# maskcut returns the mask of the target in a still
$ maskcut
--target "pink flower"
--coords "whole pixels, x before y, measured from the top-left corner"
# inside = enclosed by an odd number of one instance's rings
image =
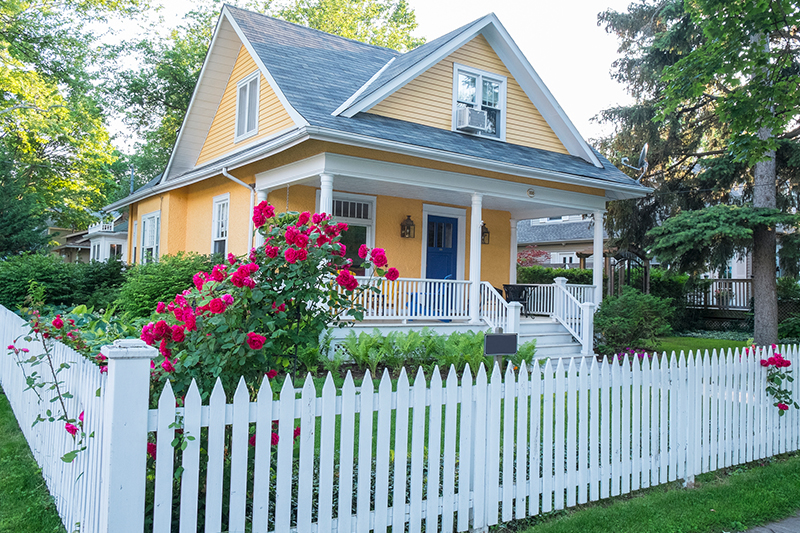
[[[295,428],[293,434],[294,439],[296,439],[300,436],[301,432],[301,427],[299,426]]]
[[[770,364],[766,359],[762,359],[761,358],[760,363],[762,367],[766,367],[770,365]]]
[[[362,259],[366,259],[369,254],[370,250],[366,245],[367,244],[361,244],[358,250],[358,256]]]
[[[299,234],[295,237],[294,244],[297,246],[302,249],[307,247],[309,240],[308,236],[304,234]]]
[[[290,226],[285,232],[285,239],[288,245],[294,244],[296,238],[299,234],[298,230],[294,226]]]
[[[183,318],[187,331],[196,331],[196,319],[191,309],[187,307],[184,311]]]
[[[65,429],[70,435],[75,436],[77,433],[78,429],[75,425],[70,423],[66,423],[65,425]]]
[[[395,281],[399,276],[399,272],[396,268],[392,267],[390,268],[389,268],[385,276],[387,280],[391,281]]]
[[[249,347],[254,350],[258,350],[261,349],[266,341],[266,337],[258,334],[254,332],[248,332],[246,341]]]
[[[266,373],[266,377],[271,380],[272,379],[274,379],[277,375],[278,374],[277,370],[273,369],[271,369]]]
[[[336,279],[337,284],[338,284],[347,290],[352,291],[356,289],[358,285],[358,282],[353,275],[349,270],[342,270],[339,274]]]
[[[339,245],[339,254],[342,258],[343,257],[346,255],[346,249],[347,251],[346,245],[340,242]]]
[[[232,295],[228,294],[224,294],[221,298],[223,302],[227,305],[231,305],[234,303],[234,299]]]
[[[775,365],[777,361],[775,357],[773,356],[774,357],[770,357],[767,361],[769,365]]]
[[[228,253],[227,258],[228,261],[230,265],[232,265],[236,263],[236,258],[233,253]]]
[[[156,458],[156,444],[154,443],[147,443],[147,453],[154,461]]]
[[[227,274],[226,269],[227,267],[223,265],[215,265],[212,269],[211,278],[215,281],[219,282],[224,280]]]
[[[296,263],[297,259],[297,250],[296,250],[292,248],[289,248],[285,251],[284,256],[285,258],[288,263],[292,264]]]
[[[170,329],[168,323],[164,320],[160,320],[155,323],[154,330],[154,334],[155,340],[160,340],[169,334],[171,334]]]
[[[195,286],[198,291],[201,291],[204,285],[205,281],[203,274],[205,274],[203,272],[199,272],[193,276],[193,282]]]
[[[320,223],[324,218],[324,214],[316,213],[312,215],[312,221],[315,225]]]
[[[78,419],[82,425],[84,422],[84,411],[82,411],[79,415]]]
[[[297,251],[296,256],[297,261],[303,261],[307,259],[308,255],[308,253],[306,249],[301,249]]]
[[[213,314],[219,314],[223,313],[226,309],[226,305],[221,298],[213,298],[209,303],[209,307]]]
[[[265,252],[267,256],[268,257],[272,258],[276,258],[278,256],[280,249],[276,246],[265,246]]]
[[[771,344],[771,349],[772,347],[773,351],[777,349],[777,345],[775,344]]]
[[[279,440],[279,436],[277,433],[273,432],[272,431],[271,439],[271,443],[274,447],[275,446],[278,444]]]
[[[253,217],[252,215],[252,220],[256,228],[259,228],[266,224],[266,217],[260,212],[254,212]]]
[[[254,223],[257,216],[265,219],[264,223],[267,221],[265,220],[274,217],[274,206],[269,205],[267,201],[263,201],[254,207],[253,217]]]
[[[374,265],[378,268],[385,267],[388,263],[388,261],[385,254],[385,250],[380,248],[374,248],[372,252],[371,258]]]
[[[145,343],[149,345],[153,345],[155,341],[154,324],[151,322],[143,327],[141,336],[140,337]]]
[[[171,350],[167,347],[166,342],[167,344],[167,339],[165,338],[161,340],[159,348],[160,353],[166,358],[166,357],[170,357],[172,354]],[[170,330],[170,337],[171,335],[171,328]]]
[[[248,442],[249,446],[253,446],[254,448],[256,441],[256,435],[254,434],[252,434],[249,438]]]
[[[107,373],[108,371],[108,366],[101,366],[100,369],[100,373]]]
[[[167,309],[165,303],[160,301],[159,301],[157,305],[157,307],[156,312],[160,314],[165,313]]]
[[[172,340],[179,343],[185,341],[185,326],[179,325],[173,325],[172,328]]]
[[[161,367],[168,373],[174,372],[176,370],[175,369],[173,365],[169,360],[169,359],[164,358],[166,359],[162,362]]]
[[[787,404],[782,403],[778,403],[777,406],[779,410],[784,411],[788,410],[789,408]]]
[[[297,226],[302,226],[307,224],[310,218],[310,213],[306,211],[301,213],[298,218]]]
[[[278,312],[285,312],[287,306],[283,303],[277,306],[275,302],[274,303],[273,301],[272,306],[273,311]]]
[[[52,322],[53,327],[57,329],[61,329],[64,325],[64,323],[62,319],[60,314],[56,316],[56,317]]]

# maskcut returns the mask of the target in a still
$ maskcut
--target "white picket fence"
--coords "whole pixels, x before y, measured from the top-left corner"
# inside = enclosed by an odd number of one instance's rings
[[[45,423],[25,429],[39,407],[31,394],[23,392],[21,370],[8,355],[2,359],[0,379],[28,438],[69,531],[80,521],[80,531],[142,531],[146,522],[150,531],[349,532],[399,530],[408,524],[409,531],[467,531],[613,496],[800,448],[800,415],[793,408],[782,418],[765,392],[766,372],[757,362],[772,352],[673,355],[616,364],[585,358],[507,370],[503,376],[496,366],[489,377],[482,366],[474,377],[468,367],[460,378],[451,368],[444,379],[437,368],[428,379],[419,369],[411,386],[404,370],[395,384],[384,373],[376,390],[368,374],[359,388],[349,374],[339,389],[328,374],[320,395],[309,376],[301,389],[264,380],[255,398],[241,380],[229,404],[219,381],[205,406],[194,383],[179,408],[169,385],[161,393],[157,409],[149,409],[149,364],[156,351],[128,341],[102,350],[110,357],[107,385],[92,365],[72,365],[87,380],[69,388],[82,394],[73,401],[81,402],[94,431],[102,432],[72,466],[58,460],[70,447],[63,425]],[[21,321],[7,312],[2,317],[3,339],[16,335]],[[156,443],[155,472],[145,460],[148,440]],[[798,346],[779,348],[786,358],[797,363]],[[178,422],[186,448],[172,448]],[[800,388],[792,383],[794,399],[800,402]],[[95,397],[94,376],[104,392]]]
[[[40,399],[27,385],[25,376],[35,372],[46,375],[51,371],[44,366],[20,366],[6,347],[16,340],[16,347],[30,349],[26,354],[19,354],[22,359],[36,353],[42,353],[43,346],[23,340],[29,331],[23,319],[0,305],[0,335],[4,352],[0,358],[0,385],[8,399],[34,457],[42,470],[42,475],[55,503],[56,508],[67,531],[73,531],[76,524],[81,524],[81,531],[99,531],[100,509],[99,500],[101,481],[101,444],[104,434],[105,376],[99,372],[98,367],[61,343],[54,342],[52,351],[55,368],[65,363],[70,366],[58,374],[59,380],[64,382],[65,390],[74,397],[65,400],[69,416],[75,418],[84,411],[84,429],[87,435],[94,433],[94,437],[88,439],[88,448],[71,463],[62,462],[61,457],[76,448],[76,442],[66,431],[64,422],[41,422],[32,426],[38,415],[44,415],[46,409],[59,410],[59,405],[50,402],[55,396],[55,391],[39,388]]]

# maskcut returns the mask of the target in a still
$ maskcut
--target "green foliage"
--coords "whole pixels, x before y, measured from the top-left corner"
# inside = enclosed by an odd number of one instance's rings
[[[672,300],[642,293],[634,288],[626,288],[621,296],[605,298],[594,317],[595,331],[603,348],[597,348],[602,353],[617,353],[631,347],[652,349],[656,347],[656,337],[666,335],[671,332],[670,320],[673,313]]]
[[[150,316],[159,301],[167,302],[174,299],[175,295],[191,287],[193,275],[200,271],[206,271],[210,270],[214,260],[208,256],[191,253],[180,252],[173,256],[161,256],[159,261],[131,267],[127,273],[125,283],[121,286],[116,304],[122,312],[133,318]]]
[[[49,254],[25,254],[11,257],[0,263],[0,304],[12,309],[23,306],[31,282],[36,282],[44,292],[42,303],[53,306],[72,306],[83,304],[100,308],[109,308],[115,297],[115,292],[123,282],[124,265],[118,261],[82,263],[66,263],[60,257]]]
[[[593,274],[591,269],[572,269],[550,268],[539,266],[531,266],[529,267],[517,267],[517,282],[523,284],[551,284],[555,278],[560,277],[566,278],[568,284],[578,284],[591,285],[593,282]]]

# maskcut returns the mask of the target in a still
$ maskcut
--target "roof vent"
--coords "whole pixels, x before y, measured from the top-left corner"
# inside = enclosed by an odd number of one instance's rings
[[[486,111],[471,107],[459,107],[457,111],[457,131],[471,132],[486,131],[487,129],[487,113]]]

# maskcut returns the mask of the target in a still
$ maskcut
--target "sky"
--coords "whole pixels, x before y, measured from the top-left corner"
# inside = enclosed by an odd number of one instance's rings
[[[611,128],[589,121],[603,109],[632,102],[622,86],[610,78],[611,63],[616,59],[617,39],[597,25],[597,13],[611,8],[622,12],[632,0],[563,0],[557,1],[523,0],[408,0],[409,5],[415,10],[418,27],[414,35],[431,40],[490,12],[494,12],[584,138],[591,139],[611,132]],[[192,0],[171,0],[166,2],[162,14],[167,24],[177,25],[185,13],[192,9]]]

